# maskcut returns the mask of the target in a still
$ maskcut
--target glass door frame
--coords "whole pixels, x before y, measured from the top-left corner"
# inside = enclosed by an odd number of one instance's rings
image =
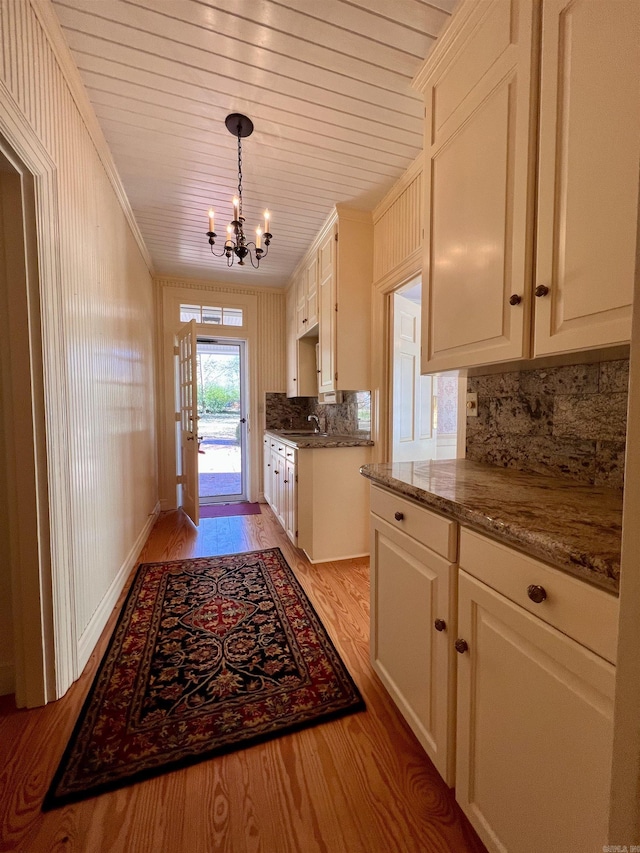
[[[240,411],[240,493],[208,496],[200,494],[200,506],[243,502],[248,500],[248,410],[247,351],[246,340],[241,338],[224,337],[197,333],[197,353],[200,344],[217,344],[221,346],[237,346],[239,357]],[[197,475],[200,477],[200,470]]]

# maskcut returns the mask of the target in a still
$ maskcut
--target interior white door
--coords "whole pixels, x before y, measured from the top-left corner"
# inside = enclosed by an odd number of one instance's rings
[[[432,376],[420,375],[420,356],[421,310],[420,305],[397,293],[393,297],[393,323],[394,327],[393,356],[393,390],[392,461],[416,461],[435,458],[436,443],[432,427]]]
[[[181,507],[197,526],[199,522],[198,440],[197,389],[197,372],[196,365],[197,349],[196,322],[193,320],[181,327],[178,333],[178,365],[180,420],[180,439],[182,490]]]

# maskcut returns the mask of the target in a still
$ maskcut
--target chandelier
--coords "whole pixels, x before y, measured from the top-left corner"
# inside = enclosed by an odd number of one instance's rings
[[[228,267],[232,266],[237,256],[239,265],[245,265],[245,258],[248,257],[253,267],[258,269],[261,259],[267,255],[272,235],[269,231],[270,214],[266,209],[264,213],[264,232],[260,227],[256,228],[255,242],[248,242],[244,232],[244,227],[242,188],[242,138],[248,137],[253,131],[254,127],[252,121],[247,117],[241,114],[234,113],[227,116],[225,124],[230,133],[237,136],[238,148],[238,191],[232,202],[233,206],[233,218],[226,229],[226,238],[220,252],[214,252],[215,239],[217,235],[215,231],[215,211],[211,208],[209,212],[209,229],[207,233],[212,254],[216,257],[226,257]],[[261,248],[263,240],[265,248]]]

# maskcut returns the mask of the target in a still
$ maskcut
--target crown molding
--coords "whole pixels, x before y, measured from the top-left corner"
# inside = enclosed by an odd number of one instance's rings
[[[475,0],[463,0],[451,17],[445,29],[438,38],[436,44],[412,80],[411,86],[420,92],[424,92],[428,81],[436,68],[454,51],[458,49],[461,38],[466,38],[466,33],[461,37],[460,31],[463,23],[474,15],[480,19],[484,17],[495,1],[488,3],[479,3]]]
[[[153,280],[156,286],[160,288],[175,287],[223,293],[261,296],[282,295],[286,292],[284,288],[270,288],[248,285],[234,285],[213,280],[193,279],[180,276],[154,276]]]

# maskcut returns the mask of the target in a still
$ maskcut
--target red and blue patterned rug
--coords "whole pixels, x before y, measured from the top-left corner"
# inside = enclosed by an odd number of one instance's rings
[[[365,708],[357,688],[318,617],[279,548],[242,554],[144,564],[140,565],[108,647],[45,800],[44,810],[77,801],[233,750]]]

